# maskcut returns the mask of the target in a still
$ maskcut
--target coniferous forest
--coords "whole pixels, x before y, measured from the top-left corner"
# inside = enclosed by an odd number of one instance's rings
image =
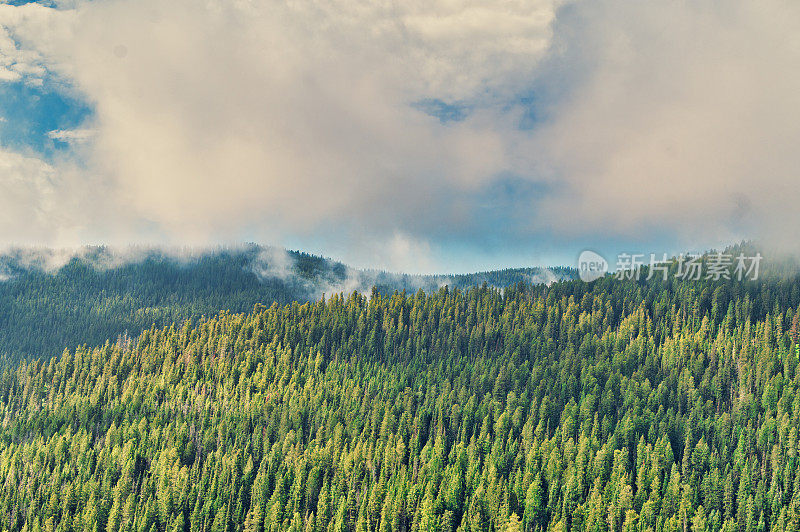
[[[16,359],[23,357],[48,357],[58,354],[65,348],[83,344],[98,345],[122,335],[135,336],[152,325],[162,326],[214,315],[220,311],[247,312],[256,304],[303,302],[318,300],[324,293],[359,290],[366,293],[375,285],[382,293],[423,288],[430,292],[445,284],[463,288],[484,282],[500,288],[522,281],[542,282],[572,277],[575,272],[568,268],[521,268],[452,276],[394,274],[380,271],[357,270],[323,257],[251,244],[230,249],[221,248],[175,255],[156,249],[138,249],[133,257],[120,256],[119,251],[103,247],[87,247],[59,267],[48,267],[46,262],[52,262],[53,250],[18,250],[0,255],[0,355]]]
[[[487,286],[411,293],[340,294],[307,303],[259,305],[244,314],[225,312],[193,322],[156,327],[91,348],[66,349],[61,356],[5,364],[0,385],[0,524],[3,530],[184,531],[557,531],[750,532],[800,530],[800,370],[800,276],[786,275],[747,281],[618,280],[608,276],[591,284],[569,280],[548,285],[517,284],[501,290]]]

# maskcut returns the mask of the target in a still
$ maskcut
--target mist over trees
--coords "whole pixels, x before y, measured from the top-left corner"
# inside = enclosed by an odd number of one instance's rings
[[[501,291],[487,286],[405,294],[337,295],[309,303],[274,304],[243,314],[223,313],[200,322],[148,328],[140,336],[90,348],[68,349],[59,357],[7,366],[0,380],[0,522],[7,530],[268,531],[586,530],[595,531],[789,531],[800,526],[800,475],[797,471],[800,386],[798,373],[800,280],[796,275],[753,282],[601,279],[591,284],[574,281],[534,286],[521,283]]]
[[[575,272],[567,268],[523,268],[464,275],[410,275],[354,269],[332,260],[295,251],[249,245],[231,249],[184,250],[84,248],[76,251],[32,250],[11,250],[0,256],[0,354],[15,358],[59,355],[64,348],[83,344],[98,345],[122,335],[135,336],[154,324],[161,326],[213,316],[220,311],[248,312],[256,305],[284,304],[317,300],[325,294],[358,291],[368,294],[374,285],[383,293],[406,290],[436,291],[440,286],[465,287],[484,283],[501,288],[522,281],[543,283],[574,276]]]

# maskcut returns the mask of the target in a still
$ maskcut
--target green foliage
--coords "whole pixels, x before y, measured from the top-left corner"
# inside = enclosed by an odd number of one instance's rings
[[[787,279],[748,283],[629,282],[605,278],[590,285],[572,281],[546,286],[517,285],[500,291],[483,286],[465,292],[444,288],[435,293],[335,296],[312,303],[279,305],[162,328],[152,326],[137,337],[5,368],[0,380],[0,525],[4,530],[247,531],[501,531],[505,530],[682,531],[727,530],[741,532],[798,530],[800,523],[800,475],[798,469],[800,390],[793,325],[798,309],[798,280]]]
[[[155,250],[143,251],[134,257],[121,256],[104,248],[87,248],[81,256],[72,258],[66,265],[53,271],[45,266],[49,256],[46,251],[0,255],[0,354],[13,358],[48,357],[60,354],[64,347],[83,344],[100,345],[108,339],[115,340],[121,335],[135,336],[154,325],[163,326],[190,320],[194,323],[204,316],[215,316],[219,311],[248,312],[256,305],[287,304],[293,301],[311,301],[344,288],[368,291],[374,284],[382,293],[423,288],[434,291],[444,282],[453,287],[464,287],[486,282],[499,288],[538,277],[542,270],[531,268],[452,276],[416,276],[352,270],[337,262],[299,252],[288,252],[251,245],[238,249],[213,251],[176,258]],[[550,278],[570,276],[575,272],[562,268],[550,273]]]

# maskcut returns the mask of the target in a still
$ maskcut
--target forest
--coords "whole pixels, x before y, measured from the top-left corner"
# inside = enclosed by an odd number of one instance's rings
[[[336,531],[555,531],[751,532],[800,530],[800,371],[800,275],[767,275],[756,281],[603,278],[593,283],[568,280],[549,285],[521,283],[500,290],[486,284],[466,289],[444,287],[436,291],[340,293],[309,302],[273,303],[176,324],[149,327],[139,334],[4,366],[0,383],[0,527],[10,531]]]
[[[256,304],[303,302],[318,300],[322,295],[345,290],[367,292],[375,285],[383,293],[420,289],[433,292],[443,285],[463,288],[485,282],[500,289],[520,281],[542,282],[574,277],[575,271],[568,268],[521,268],[462,275],[411,275],[355,269],[333,260],[301,252],[251,245],[237,247],[187,251],[173,255],[157,249],[139,249],[133,258],[107,247],[88,247],[58,266],[51,266],[53,250],[13,250],[0,255],[0,355],[14,359],[59,355],[64,348],[83,344],[98,345],[122,335],[135,336],[152,325],[164,326],[216,315],[220,311],[247,312]]]

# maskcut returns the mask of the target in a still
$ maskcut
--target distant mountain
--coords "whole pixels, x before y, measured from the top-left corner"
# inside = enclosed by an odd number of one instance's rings
[[[326,258],[271,247],[247,246],[209,251],[132,248],[123,251],[102,247],[89,247],[76,251],[61,251],[49,249],[14,249],[0,256],[0,353],[15,358],[22,356],[50,356],[80,344],[101,344],[125,334],[134,336],[153,325],[160,326],[214,315],[223,310],[238,312],[251,311],[255,305],[283,304],[316,300],[326,294],[357,291],[369,294],[374,287],[382,293],[423,290],[430,293],[444,286],[461,289],[478,284],[502,288],[518,283],[548,283],[577,276],[574,269],[521,268],[462,275],[412,275],[355,269]]]

